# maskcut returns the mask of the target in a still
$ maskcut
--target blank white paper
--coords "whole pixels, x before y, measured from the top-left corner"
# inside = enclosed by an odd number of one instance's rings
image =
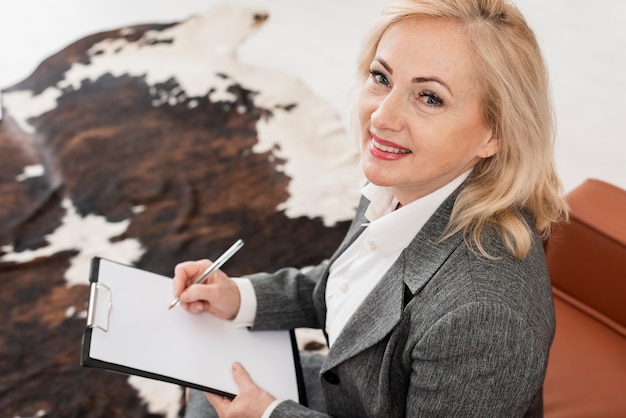
[[[196,315],[187,312],[179,306],[167,310],[173,299],[172,280],[166,277],[100,258],[98,276],[98,283],[106,285],[111,291],[111,306],[108,331],[97,328],[93,329],[89,354],[91,358],[177,379],[238,395],[238,389],[232,377],[231,366],[237,360],[248,370],[254,382],[278,399],[290,399],[298,402],[298,391],[295,365],[289,331],[250,331],[246,328],[233,327],[230,323],[207,313]],[[99,287],[95,323],[103,326],[106,321],[107,290]]]

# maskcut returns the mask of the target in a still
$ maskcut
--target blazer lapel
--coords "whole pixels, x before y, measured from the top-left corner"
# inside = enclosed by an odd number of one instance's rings
[[[375,344],[391,331],[399,320],[402,312],[403,294],[402,268],[397,262],[392,267],[362,303],[341,332],[330,350],[321,369],[322,373]]]
[[[456,234],[445,241],[441,241],[455,200],[458,193],[458,189],[441,205],[387,272],[350,319],[331,348],[321,370],[322,373],[334,367],[377,343],[390,333],[400,320],[404,307],[403,299],[405,284],[413,294],[418,293],[428,282],[463,239],[462,234]]]
[[[420,231],[415,238],[404,251],[397,262],[402,262],[405,267],[405,282],[412,294],[418,293],[441,267],[463,240],[463,233],[458,233],[442,241],[446,227],[449,221],[453,206],[460,188],[445,200]]]

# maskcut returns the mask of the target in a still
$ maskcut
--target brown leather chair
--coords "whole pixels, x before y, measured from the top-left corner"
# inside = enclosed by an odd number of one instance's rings
[[[556,226],[546,245],[546,251],[554,292],[557,323],[555,339],[551,349],[544,389],[544,417],[549,418],[576,417],[595,418],[626,417],[626,191],[598,180],[588,180],[567,195],[571,210],[569,222],[564,222]]]

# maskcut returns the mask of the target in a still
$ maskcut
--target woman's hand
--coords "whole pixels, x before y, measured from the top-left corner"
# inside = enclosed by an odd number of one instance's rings
[[[209,312],[222,319],[230,320],[236,317],[240,307],[241,300],[238,288],[234,281],[219,269],[210,274],[203,284],[194,284],[195,280],[213,263],[209,260],[200,260],[180,263],[175,268],[173,287],[175,297],[180,297],[182,307],[188,311],[194,313]]]
[[[220,418],[228,418],[232,417],[243,418],[257,418],[261,417],[266,409],[276,399],[271,395],[262,389],[253,382],[248,373],[240,363],[234,363],[232,367],[233,377],[240,391],[240,392],[233,400],[215,394],[205,393],[205,395],[216,411]]]

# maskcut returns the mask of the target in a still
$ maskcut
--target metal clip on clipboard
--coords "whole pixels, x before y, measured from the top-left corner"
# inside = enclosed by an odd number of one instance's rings
[[[112,305],[111,289],[107,286],[101,283],[92,282],[90,286],[90,290],[89,307],[87,319],[87,328],[97,328],[103,330],[104,332],[108,332],[111,311]],[[106,324],[102,326],[95,323],[96,319],[96,312],[98,301],[98,296],[101,289],[106,290],[107,294],[106,320]]]

